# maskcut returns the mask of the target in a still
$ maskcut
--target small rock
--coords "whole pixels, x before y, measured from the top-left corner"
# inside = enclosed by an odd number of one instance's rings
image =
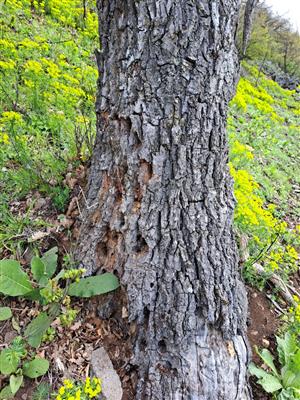
[[[268,348],[270,344],[269,340],[265,339],[262,339],[262,345],[267,348]]]
[[[39,210],[43,208],[47,203],[46,199],[41,197],[42,198],[38,198],[35,203],[35,210]]]
[[[101,379],[102,383],[102,393],[105,399],[110,400],[121,400],[123,393],[120,379],[114,368],[110,359],[106,351],[102,346],[92,352],[91,359],[91,370],[93,375]]]

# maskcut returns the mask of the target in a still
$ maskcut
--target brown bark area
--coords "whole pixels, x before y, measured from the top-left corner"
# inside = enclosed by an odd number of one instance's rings
[[[132,336],[132,357],[130,364],[137,376],[136,399],[179,399],[228,400],[249,398],[246,380],[246,368],[248,353],[245,336],[245,324],[247,313],[246,293],[239,277],[237,253],[232,227],[233,204],[232,185],[227,166],[228,152],[225,128],[227,105],[234,91],[238,70],[238,62],[234,40],[239,4],[239,0],[204,0],[200,1],[172,0],[146,0],[140,1],[98,0],[101,52],[98,56],[100,78],[96,109],[98,118],[98,128],[87,193],[88,205],[78,245],[78,256],[89,272],[114,271],[119,277],[128,301],[128,322]]]

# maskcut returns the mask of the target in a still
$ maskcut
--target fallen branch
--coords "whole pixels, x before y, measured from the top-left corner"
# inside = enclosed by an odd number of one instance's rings
[[[277,274],[273,273],[269,275],[268,280],[269,281],[280,291],[280,295],[282,296],[285,301],[293,305],[297,305],[289,289],[282,279],[277,275]],[[268,275],[262,265],[258,264],[259,263],[254,263],[252,266],[257,273],[261,276],[265,276],[264,277]]]

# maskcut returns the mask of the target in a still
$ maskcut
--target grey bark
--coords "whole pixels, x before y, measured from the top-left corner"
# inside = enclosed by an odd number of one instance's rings
[[[178,399],[228,400],[249,398],[246,379],[246,368],[249,353],[245,336],[247,310],[246,293],[239,276],[237,252],[232,227],[234,203],[231,180],[227,169],[228,152],[225,128],[228,103],[234,92],[238,69],[238,59],[234,41],[239,5],[239,0],[215,0],[146,0],[140,1],[98,0],[101,51],[98,55],[99,73],[99,90],[96,107],[97,115],[97,137],[91,166],[87,196],[88,203],[78,245],[78,256],[90,274],[105,271],[115,272],[120,278],[121,284],[127,295],[128,315],[133,355],[129,365],[136,371],[136,399]]]
[[[243,30],[242,51],[242,57],[244,57],[245,56],[248,45],[250,39],[253,22],[254,12],[259,0],[247,0],[246,2],[245,9],[243,26]]]

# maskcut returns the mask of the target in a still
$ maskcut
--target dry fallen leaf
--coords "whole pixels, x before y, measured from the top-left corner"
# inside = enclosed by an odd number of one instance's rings
[[[39,232],[35,232],[28,240],[28,242],[32,242],[43,239],[45,237],[49,236],[50,234],[50,232],[38,231]]]

